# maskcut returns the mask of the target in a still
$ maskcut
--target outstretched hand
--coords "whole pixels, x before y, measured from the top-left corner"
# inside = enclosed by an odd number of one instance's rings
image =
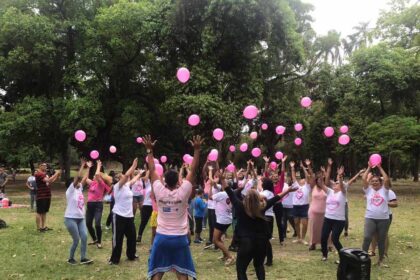
[[[264,155],[263,160],[266,162],[264,163],[268,163],[270,159],[269,157],[265,156]]]
[[[344,175],[344,166],[341,166],[337,171],[337,175],[342,176]]]
[[[333,164],[333,160],[330,158],[328,158],[328,165],[332,166],[331,165]]]
[[[291,168],[294,168],[295,166],[295,162],[294,161],[290,161],[289,165],[290,165]]]
[[[150,135],[145,135],[143,138],[143,144],[145,145],[146,149],[148,149],[153,150],[154,147],[157,141],[158,140],[153,141]]]
[[[283,163],[286,162],[288,156],[287,155],[283,157],[282,160]]]
[[[204,142],[204,138],[200,138],[202,137],[199,135],[195,136],[193,136],[193,139],[188,142],[193,146],[194,150],[199,150],[201,146]]]

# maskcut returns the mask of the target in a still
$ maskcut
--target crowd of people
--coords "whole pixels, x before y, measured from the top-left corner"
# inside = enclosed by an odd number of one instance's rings
[[[342,165],[333,171],[333,162],[330,158],[325,166],[315,171],[309,158],[297,163],[284,156],[277,168],[272,168],[269,157],[264,157],[265,169],[258,173],[253,161],[248,161],[245,169],[221,167],[217,161],[206,160],[202,170],[202,181],[196,181],[202,138],[196,135],[190,142],[194,150],[194,156],[191,164],[185,164],[178,170],[169,168],[163,173],[157,169],[153,151],[156,142],[146,135],[143,140],[147,153],[147,162],[143,169],[139,169],[137,158],[133,160],[131,167],[123,173],[117,174],[112,171],[106,174],[100,160],[94,162],[82,160],[77,176],[67,183],[66,199],[67,205],[64,216],[64,223],[73,241],[70,248],[68,264],[77,264],[75,257],[76,250],[80,242],[80,264],[93,263],[87,256],[87,244],[102,248],[102,220],[104,205],[104,197],[109,197],[111,208],[106,223],[107,227],[112,225],[112,247],[110,251],[109,265],[116,265],[120,262],[124,237],[126,241],[126,257],[133,262],[138,259],[136,244],[141,243],[148,223],[150,222],[152,241],[148,263],[148,278],[161,279],[166,272],[175,271],[178,279],[197,278],[190,247],[192,242],[197,246],[205,241],[201,231],[208,228],[208,238],[202,249],[218,250],[222,253],[219,259],[227,266],[236,264],[237,279],[247,279],[247,268],[252,260],[257,279],[265,279],[265,266],[272,266],[274,261],[272,248],[274,223],[277,223],[279,245],[283,246],[289,232],[296,246],[308,246],[308,250],[315,250],[317,245],[321,246],[321,260],[326,262],[333,247],[338,251],[343,248],[340,238],[343,232],[348,236],[348,188],[361,175],[366,204],[364,235],[362,248],[373,256],[378,246],[378,265],[383,266],[389,242],[388,231],[392,218],[391,208],[398,206],[396,195],[390,188],[390,180],[381,166],[368,166],[348,181],[344,180],[345,170]],[[36,222],[39,233],[51,230],[47,225],[47,215],[51,202],[51,184],[60,177],[60,171],[47,175],[47,166],[44,162],[27,180],[32,208],[36,202]],[[232,240],[231,245],[225,244],[227,231],[232,226]],[[140,213],[140,224],[136,231],[135,216],[138,209]],[[91,239],[88,243],[88,233]]]

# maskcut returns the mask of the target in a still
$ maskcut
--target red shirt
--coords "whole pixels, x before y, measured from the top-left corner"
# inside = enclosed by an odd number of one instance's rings
[[[44,199],[50,199],[51,197],[51,191],[50,186],[43,180],[45,179],[47,175],[45,173],[38,171],[37,173],[36,171],[35,177],[37,186],[36,197],[37,200]]]

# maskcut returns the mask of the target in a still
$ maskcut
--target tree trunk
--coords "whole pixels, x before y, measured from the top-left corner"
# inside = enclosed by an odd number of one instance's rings
[[[70,149],[70,137],[69,139],[68,137],[67,142],[63,147],[62,154],[61,167],[63,170],[63,176],[62,174],[61,179],[63,182],[67,182],[71,176],[70,177],[71,168]]]
[[[415,153],[415,157],[413,167],[412,165],[412,169],[413,181],[415,182],[419,182],[419,169],[420,161],[420,157],[419,153]]]
[[[33,174],[35,170],[35,166],[33,161],[32,158],[29,162],[30,167],[31,171],[31,174]]]

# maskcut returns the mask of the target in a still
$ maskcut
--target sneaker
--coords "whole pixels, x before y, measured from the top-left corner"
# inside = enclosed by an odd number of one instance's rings
[[[95,241],[89,242],[88,245],[96,245],[97,243],[96,239]]]
[[[302,244],[306,246],[310,245],[309,244],[307,241],[303,241],[303,243]]]
[[[77,262],[72,258],[73,259],[68,259],[67,263],[71,265],[77,265]]]
[[[92,260],[85,258],[81,260],[80,264],[89,264],[93,263],[93,260]]]
[[[322,257],[322,259],[320,259],[324,262],[327,261],[327,257]]]
[[[298,239],[296,239],[291,242],[293,243],[299,243],[301,241]]]
[[[134,261],[139,259],[139,256],[137,255],[135,255],[134,258],[128,258],[129,261]]]
[[[337,259],[334,263],[338,265],[339,263],[340,265],[340,261],[338,260]]]
[[[104,228],[108,231],[110,228],[107,226]]]
[[[235,259],[233,256],[229,258],[225,261],[225,266],[229,266],[235,263]]]
[[[108,265],[117,265],[117,263],[115,263],[110,260],[108,261]]]
[[[102,243],[97,243],[96,245],[98,249],[102,249],[103,248],[101,244]]]
[[[204,242],[204,241],[200,236],[199,240],[202,242]]]
[[[52,228],[44,227],[44,231],[49,231],[54,230]]]
[[[204,249],[212,249],[214,245],[211,243],[210,244],[206,243],[206,247],[205,245]]]
[[[219,257],[218,256],[218,260],[226,261],[228,259],[223,255]]]
[[[136,240],[137,243],[141,243],[142,236],[139,235]]]
[[[199,240],[196,240],[192,241],[196,244],[200,244],[204,242],[200,240]]]
[[[348,237],[348,232],[346,230],[344,233],[344,237]]]
[[[316,250],[316,246],[317,245],[313,244],[309,247],[309,251],[311,251]]]
[[[268,266],[273,266],[273,263],[271,262],[266,262],[265,265]]]

